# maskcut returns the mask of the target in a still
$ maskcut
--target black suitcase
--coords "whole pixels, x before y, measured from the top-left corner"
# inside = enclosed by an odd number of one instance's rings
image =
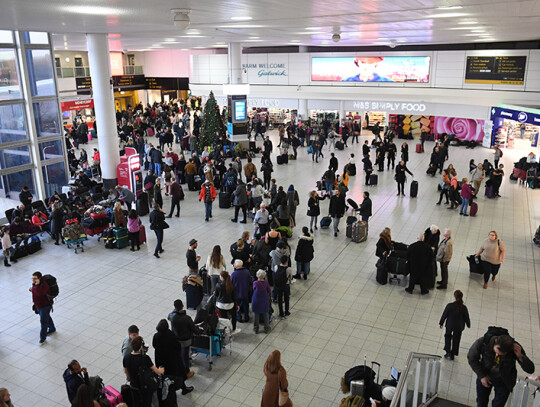
[[[413,181],[411,182],[410,191],[410,196],[413,198],[417,197],[418,193],[418,183],[417,181]]]
[[[371,174],[369,178],[369,184],[375,186],[378,184],[378,175],[376,174]]]
[[[284,154],[282,155],[283,159],[283,163],[286,164],[288,164],[288,159],[289,161],[288,154]]]
[[[356,176],[356,164],[349,164],[348,169],[350,177],[351,176]]]
[[[138,197],[136,202],[137,212],[139,216],[144,216],[148,214],[149,212],[148,195],[149,194],[145,192],[141,192]]]
[[[129,385],[125,384],[121,386],[121,393],[123,401],[128,407],[135,405],[133,404],[132,393]]]
[[[348,216],[346,220],[347,225],[350,225],[357,221],[359,219],[355,216]]]
[[[426,172],[428,175],[435,176],[436,174],[437,168],[434,164],[430,164]]]
[[[335,144],[336,149],[340,150],[344,150],[344,143],[341,141],[336,141]]]
[[[27,241],[26,246],[26,248],[29,255],[33,254],[40,250],[41,250],[41,242],[38,236],[33,236]]]
[[[20,246],[14,246],[12,250],[12,254],[10,258],[13,260],[19,259],[28,255],[28,251],[26,246],[22,244],[18,245]]]
[[[478,257],[478,263],[476,262],[477,258],[476,259],[475,255],[466,256],[469,263],[469,267],[470,273],[477,274],[483,274],[480,257],[479,259]]]
[[[284,160],[282,155],[278,155],[277,158],[277,164],[280,165],[284,164]]]
[[[386,265],[386,260],[384,259],[379,259],[376,265],[377,269],[376,274],[376,281],[380,284],[385,286],[388,282],[388,273]]]
[[[231,207],[231,198],[230,194],[225,191],[223,191],[219,193],[219,208],[223,208],[226,209]]]
[[[210,295],[211,287],[210,278],[209,280],[207,270],[205,266],[204,266],[199,269],[199,275],[202,280],[203,284],[203,294],[206,295]]]
[[[332,221],[332,219],[330,216],[326,216],[322,218],[320,222],[320,227],[323,229],[328,229]]]

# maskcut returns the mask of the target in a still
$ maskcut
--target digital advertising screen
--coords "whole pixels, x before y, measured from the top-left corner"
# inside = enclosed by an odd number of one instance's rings
[[[421,83],[428,83],[430,70],[430,57],[424,56],[413,57],[403,56],[368,56],[356,57],[353,56],[349,57],[313,57],[311,65],[311,81],[358,82],[389,82],[402,83],[406,82]]]
[[[246,120],[246,102],[247,101],[244,100],[240,101],[235,101],[234,103],[234,107],[235,121],[242,121]]]
[[[465,83],[497,84],[516,85],[523,85],[524,81],[526,65],[526,56],[468,56],[466,68]]]

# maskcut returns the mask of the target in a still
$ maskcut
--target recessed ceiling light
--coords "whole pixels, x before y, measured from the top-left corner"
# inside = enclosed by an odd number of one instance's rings
[[[460,6],[441,6],[436,8],[439,10],[452,10],[461,9],[464,7]]]
[[[327,32],[321,31],[314,31],[310,32],[295,32],[291,34],[298,35],[309,35],[324,34],[328,34]]]
[[[483,33],[486,31],[483,29],[474,29],[470,31],[473,33]]]
[[[219,28],[235,28],[239,29],[248,28],[265,28],[265,26],[264,25],[260,25],[238,24],[231,24],[227,25],[224,25],[216,27]]]
[[[73,14],[96,15],[115,16],[125,14],[127,13],[122,9],[111,7],[102,6],[86,5],[80,5],[76,7],[70,6],[64,6],[59,9],[66,13]]]
[[[207,47],[199,46],[195,46],[197,47],[193,47],[193,49],[203,49]]]
[[[438,14],[428,15],[427,18],[452,18],[463,17],[469,15],[466,13],[445,13],[441,14]]]
[[[458,24],[463,25],[474,25],[479,23],[476,21],[470,20],[466,20],[468,21],[464,21],[458,22]]]
[[[252,40],[260,39],[260,37],[256,36],[252,36],[248,38]]]
[[[182,48],[181,51],[187,51],[190,49],[186,48]]]
[[[313,31],[317,31],[323,29],[320,27],[306,27],[305,30]]]
[[[176,39],[174,38],[165,38],[164,41],[167,42],[176,42]]]
[[[262,40],[260,39],[247,39],[242,42],[262,42]]]
[[[185,34],[191,35],[192,34],[200,34],[200,30],[194,29],[190,29],[186,31]]]
[[[205,36],[197,35],[186,35],[182,36],[178,36],[178,38],[205,38]]]
[[[296,43],[301,41],[299,40],[290,40],[289,42],[293,43],[297,42]]]
[[[235,17],[231,17],[230,20],[237,21],[247,21],[252,20],[252,17],[246,16],[233,16]]]

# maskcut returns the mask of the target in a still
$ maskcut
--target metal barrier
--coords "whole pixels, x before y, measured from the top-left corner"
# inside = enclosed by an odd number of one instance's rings
[[[441,364],[441,356],[437,355],[410,352],[407,359],[404,369],[401,374],[397,385],[395,395],[389,407],[405,407],[409,406],[416,407],[428,405],[438,397],[438,392]],[[409,389],[409,384],[413,385],[412,389]]]
[[[518,378],[515,386],[507,404],[510,407],[540,407],[540,382],[527,378]]]

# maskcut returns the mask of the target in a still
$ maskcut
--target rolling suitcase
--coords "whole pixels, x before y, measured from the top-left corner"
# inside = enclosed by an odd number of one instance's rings
[[[113,230],[115,241],[116,239],[115,246],[116,248],[121,249],[126,247],[130,244],[129,243],[127,228],[121,227],[119,228],[114,228]]]
[[[356,176],[357,171],[356,170],[356,165],[354,164],[349,164],[348,170],[349,172],[349,176]]]
[[[329,228],[330,225],[332,221],[332,219],[330,216],[326,216],[321,219],[320,224],[321,229],[325,229]]]
[[[346,237],[348,238],[352,238],[352,222],[351,224],[347,224],[346,229]]]
[[[335,144],[335,148],[339,150],[344,150],[344,143],[341,141],[336,141]]]
[[[472,202],[470,205],[470,216],[476,216],[476,215],[478,211],[478,204],[476,202]]]
[[[349,225],[353,224],[354,223],[358,220],[356,216],[348,216],[346,220],[346,224]]]
[[[491,199],[495,198],[494,189],[494,187],[490,185],[491,186],[486,186],[485,191],[485,196],[490,199]]]
[[[385,286],[388,282],[388,271],[386,265],[386,260],[384,259],[380,259],[377,261],[376,268],[377,266],[376,275],[376,281],[380,284]]]
[[[287,155],[286,153],[282,155],[283,161],[284,164],[288,164],[288,153]]]
[[[416,153],[420,153],[424,152],[422,150],[422,145],[419,143],[420,144],[416,144]]]
[[[144,192],[143,192],[139,194],[139,195],[136,202],[137,212],[138,216],[144,216],[148,214],[149,212],[148,193]]]
[[[469,263],[469,269],[470,273],[477,274],[483,274],[483,272],[480,258],[476,258],[475,255],[466,256]]]
[[[354,222],[351,226],[351,237],[352,241],[356,243],[360,243],[365,241],[367,240],[368,230],[368,226],[366,222],[360,221],[356,221],[358,222]]]
[[[284,160],[282,155],[278,155],[277,158],[277,164],[280,165],[284,164]]]
[[[130,387],[128,384],[125,384],[121,386],[121,393],[123,400],[124,403],[129,407],[133,405],[132,394]]]
[[[414,198],[417,197],[418,191],[418,183],[417,181],[413,181],[411,182],[410,191],[410,197]]]
[[[376,186],[378,183],[378,175],[376,174],[371,174],[369,178],[369,185],[371,185]]]
[[[103,393],[106,397],[111,407],[115,407],[119,404],[124,402],[123,398],[121,393],[113,387],[111,386],[105,386],[102,391]]]
[[[139,243],[141,244],[146,243],[146,234],[145,227],[144,225],[140,225],[139,232]]]
[[[231,198],[230,194],[225,191],[221,191],[219,194],[219,208],[224,208],[226,209],[231,207]]]

